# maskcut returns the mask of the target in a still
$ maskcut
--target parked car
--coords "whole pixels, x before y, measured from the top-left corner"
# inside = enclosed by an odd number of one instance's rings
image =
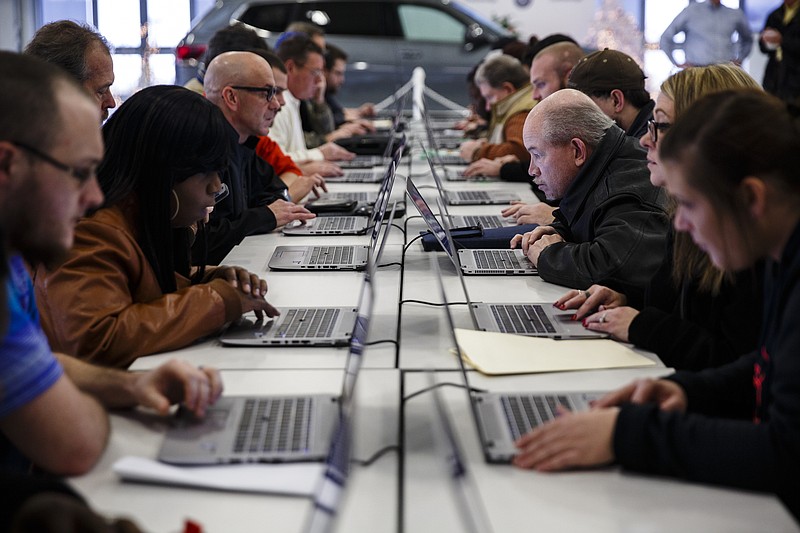
[[[426,85],[447,98],[463,105],[467,105],[466,75],[486,54],[493,44],[513,38],[505,29],[458,3],[446,0],[315,0],[307,1],[267,0],[224,0],[218,2],[191,30],[178,45],[176,52],[176,83],[182,84],[195,75],[209,40],[217,30],[238,21],[249,25],[272,44],[290,23],[296,21],[310,21],[324,28],[327,40],[345,50],[349,56],[346,82],[339,97],[345,106],[356,105],[365,101],[379,102],[410,80],[413,69],[419,65],[426,71]]]

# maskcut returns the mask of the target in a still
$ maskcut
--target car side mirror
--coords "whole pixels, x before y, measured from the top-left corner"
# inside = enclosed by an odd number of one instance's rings
[[[467,27],[465,34],[464,49],[468,52],[479,48],[489,43],[489,41],[483,28],[477,23],[473,23]]]

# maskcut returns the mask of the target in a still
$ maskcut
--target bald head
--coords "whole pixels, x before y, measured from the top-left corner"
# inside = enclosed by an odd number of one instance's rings
[[[584,55],[583,49],[571,42],[560,42],[544,48],[532,60],[530,71],[530,78],[534,99],[541,100],[566,87],[568,75],[572,69]]]
[[[548,199],[561,199],[613,123],[588,96],[578,91],[570,89],[564,89],[555,93],[534,107],[527,117],[523,130],[523,139],[526,149],[532,155],[529,172],[534,178],[534,182],[544,193]]]
[[[214,58],[207,68],[204,80],[204,89],[209,100],[216,103],[214,98],[218,99],[223,89],[227,86],[237,85],[242,86],[260,86],[274,84],[274,78],[270,67],[267,61],[258,55],[251,52],[239,51],[234,51],[221,54]],[[269,78],[270,82],[265,82],[264,78]]]
[[[569,143],[572,138],[580,138],[591,150],[598,145],[606,130],[614,124],[590,98],[582,92],[572,89],[562,89],[541,102],[531,110],[525,123],[523,133],[537,131],[539,136],[544,142],[554,145]]]
[[[275,81],[273,72],[269,64],[263,57],[251,52],[234,51],[221,54],[212,60],[207,69],[204,80],[204,87],[207,98],[221,109],[225,117],[238,133],[240,142],[244,142],[250,136],[266,136],[279,108],[278,98],[274,97]]]

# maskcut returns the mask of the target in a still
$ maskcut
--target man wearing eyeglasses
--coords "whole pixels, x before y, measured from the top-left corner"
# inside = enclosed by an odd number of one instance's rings
[[[99,127],[100,111],[95,101],[67,72],[32,56],[0,52],[0,225],[7,241],[0,243],[9,253],[4,303],[9,316],[8,325],[0,334],[0,458],[5,470],[29,471],[30,463],[56,475],[75,475],[87,472],[99,458],[108,440],[109,424],[105,408],[126,408],[142,405],[166,414],[171,403],[182,401],[199,416],[221,394],[221,383],[216,370],[195,368],[175,360],[147,373],[134,373],[96,367],[62,354],[53,354],[39,322],[32,282],[24,262],[51,265],[62,259],[72,246],[75,224],[80,217],[103,202],[103,194],[94,173],[104,153]]]
[[[276,176],[273,168],[246,143],[251,136],[267,136],[280,107],[278,90],[273,72],[267,61],[255,53],[235,51],[221,54],[211,61],[206,71],[204,83],[207,98],[220,108],[231,127],[231,137],[233,157],[229,171],[224,178],[230,194],[216,206],[207,225],[207,257],[210,264],[218,264],[245,236],[269,232],[294,220],[307,220],[315,216],[304,208],[291,202],[285,184]]]
[[[317,89],[317,82],[323,78],[324,59],[322,49],[307,36],[300,34],[289,37],[282,41],[276,52],[286,65],[288,76],[288,90],[284,96],[286,104],[281,113],[277,116],[273,125],[271,137],[279,144],[284,152],[297,162],[306,174],[321,173],[319,168],[307,168],[305,163],[317,161],[336,161],[353,159],[355,154],[332,142],[327,142],[316,148],[309,148],[306,144],[300,114],[300,101],[313,98]]]
[[[561,199],[553,224],[540,226],[527,234],[514,236],[511,247],[520,245],[528,257],[538,268],[540,277],[546,281],[570,287],[586,287],[596,284],[606,285],[626,294],[642,294],[651,277],[661,264],[666,245],[668,222],[663,191],[650,183],[645,154],[639,147],[636,139],[627,135],[586,95],[574,89],[563,89],[543,100],[529,114],[523,129],[524,144],[531,155],[530,174],[548,199]]]

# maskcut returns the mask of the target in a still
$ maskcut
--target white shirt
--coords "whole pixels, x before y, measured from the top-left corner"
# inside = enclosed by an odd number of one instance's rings
[[[285,154],[292,158],[295,162],[300,163],[312,160],[324,160],[324,154],[317,148],[309,149],[305,143],[299,109],[300,101],[293,96],[290,91],[286,89],[284,96],[286,104],[277,114],[269,133],[270,137],[277,142]]]

